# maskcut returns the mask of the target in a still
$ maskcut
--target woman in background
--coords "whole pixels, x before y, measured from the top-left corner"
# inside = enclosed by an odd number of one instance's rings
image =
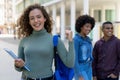
[[[92,46],[91,39],[87,36],[93,28],[95,24],[95,22],[94,18],[93,18],[88,15],[81,15],[83,16],[79,16],[76,21],[75,28],[77,33],[76,34],[74,38],[75,54],[75,63],[74,68],[75,76],[75,80],[92,80],[92,68],[91,66],[93,57],[92,59]]]

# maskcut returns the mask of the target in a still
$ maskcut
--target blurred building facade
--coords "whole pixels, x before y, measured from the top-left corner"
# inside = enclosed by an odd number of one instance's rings
[[[14,4],[14,0],[0,0],[0,14],[1,12],[0,19],[0,29],[1,33],[6,34],[7,33],[8,34],[12,34],[13,32],[13,30],[15,22],[14,18],[15,16]]]
[[[15,6],[16,10],[15,8],[16,12],[16,17],[17,15],[16,19],[20,16],[21,12],[28,6],[31,4],[37,3],[41,4],[46,3],[50,1],[53,1],[51,0],[15,0]]]
[[[0,5],[0,14],[1,12],[0,19],[1,17],[0,21],[0,25],[4,24],[4,12],[3,14],[4,10],[4,0],[1,0]]]
[[[4,18],[5,20],[4,15],[4,0],[1,0],[0,3],[0,33],[1,35],[4,25],[5,21]]]
[[[64,40],[65,38],[64,33],[65,35],[65,29],[71,29],[74,33],[75,35],[75,21],[76,19],[79,15],[88,14],[95,18],[96,22],[95,28],[93,30],[89,35],[93,40],[93,42],[96,42],[102,35],[102,33],[100,29],[101,28],[101,24],[105,21],[109,21],[113,22],[115,30],[114,28],[114,34],[120,38],[120,7],[120,0],[12,0],[15,5],[14,4],[13,14],[15,14],[13,20],[17,21],[17,20],[25,8],[31,4],[37,3],[41,4],[45,7],[48,12],[52,17],[54,21],[53,34],[59,33],[60,34],[62,39]],[[0,5],[2,5],[1,2]],[[6,0],[2,0],[4,1]]]

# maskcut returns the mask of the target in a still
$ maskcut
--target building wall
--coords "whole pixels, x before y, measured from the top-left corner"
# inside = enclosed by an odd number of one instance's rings
[[[102,33],[100,29],[100,27],[104,21],[109,21],[113,22],[115,24],[117,24],[118,27],[116,28],[115,26],[115,30],[119,29],[118,26],[119,28],[119,24],[116,23],[115,22],[118,20],[117,17],[120,17],[120,16],[116,16],[116,14],[120,14],[116,11],[118,11],[118,8],[116,8],[116,4],[117,2],[119,6],[120,0],[119,2],[116,0],[115,0],[113,4],[112,1],[108,1],[110,2],[107,4],[103,3],[102,5],[103,0],[100,1],[102,2],[98,1],[102,4],[98,5],[100,4],[97,5],[91,2],[95,0],[90,0],[89,5],[90,5],[89,8],[89,15],[90,15],[95,18],[96,22],[95,30],[94,28],[93,30],[89,35],[92,39],[96,39],[92,41],[94,41],[94,42],[98,40],[101,36],[102,38]],[[55,26],[57,27],[57,30],[59,32],[61,31],[59,30],[58,29],[60,29],[61,25],[61,11],[60,13],[61,3],[63,1],[61,0],[61,2],[57,3],[54,3],[50,5],[47,5],[46,8],[48,10],[50,15],[53,16],[52,10],[53,12],[53,6],[56,6],[56,12],[57,10],[56,15],[57,15],[55,20],[57,21]],[[69,29],[71,25],[71,12],[70,14],[71,10],[71,6],[70,3],[72,0],[64,0],[65,8],[65,29]],[[82,2],[78,2],[81,0],[73,0],[74,1],[75,1],[76,12],[75,15],[75,19],[79,16],[83,14],[83,0]],[[53,1],[51,0],[26,0],[25,5],[25,7],[26,7],[31,4],[36,3],[47,3],[45,2],[50,3],[46,1]],[[17,6],[17,10],[21,10],[17,13],[21,13],[21,12],[24,8],[22,8],[24,3],[22,3],[24,2],[20,3],[17,5],[15,6]],[[114,33],[116,36],[120,36],[120,32],[116,32],[116,30]],[[94,34],[96,33],[99,34],[95,36]],[[104,0],[105,3],[108,0]],[[60,1],[60,0],[57,0],[59,1]]]
[[[1,0],[0,3],[0,25],[4,24],[4,0]]]
[[[9,33],[10,32],[11,33],[14,22],[14,16],[16,15],[13,14],[14,12],[13,4],[14,6],[13,1],[15,0],[0,0],[0,34],[1,32],[4,33]]]

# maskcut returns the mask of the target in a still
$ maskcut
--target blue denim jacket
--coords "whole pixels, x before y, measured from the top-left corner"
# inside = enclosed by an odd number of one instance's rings
[[[93,60],[92,53],[92,48],[93,50],[92,46],[91,39],[88,37],[85,38],[80,35],[81,34],[76,34],[74,38],[74,42],[75,52],[75,64],[74,69],[75,67],[75,73],[78,75],[80,75],[82,69],[83,70],[81,67],[83,67],[79,65],[83,63],[88,63],[92,61]]]

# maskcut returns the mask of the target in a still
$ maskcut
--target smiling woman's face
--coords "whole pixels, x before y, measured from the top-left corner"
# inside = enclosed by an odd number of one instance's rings
[[[33,30],[38,31],[42,30],[44,28],[44,24],[46,20],[43,15],[41,11],[42,10],[36,9],[32,9],[34,10],[30,11],[29,18],[29,24],[32,26]]]
[[[80,34],[82,34],[84,36],[88,35],[90,33],[92,26],[90,23],[86,23],[85,26],[84,24],[82,28],[81,26],[81,30]]]

